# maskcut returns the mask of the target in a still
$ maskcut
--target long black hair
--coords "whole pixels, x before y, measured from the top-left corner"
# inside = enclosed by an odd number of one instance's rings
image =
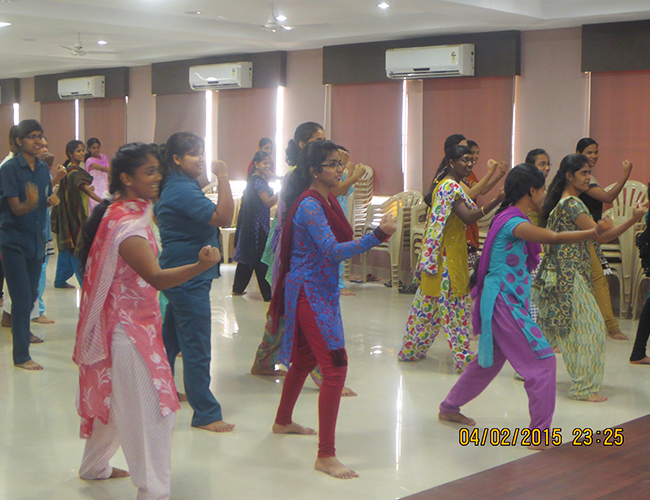
[[[504,187],[505,197],[498,209],[497,214],[509,207],[514,205],[526,195],[529,194],[532,188],[537,189],[543,188],[545,181],[544,175],[539,169],[528,163],[522,163],[510,170],[504,182]]]
[[[581,154],[571,154],[564,157],[561,162],[559,168],[549,186],[540,217],[540,226],[545,227],[549,216],[551,212],[557,205],[560,200],[568,182],[567,178],[567,174],[574,174],[588,164],[588,160],[586,156]]]
[[[296,166],[299,159],[301,149],[299,143],[302,142],[306,145],[312,137],[320,130],[324,128],[319,124],[315,122],[305,122],[298,126],[295,131],[293,139],[289,140],[285,153],[286,155],[286,161],[289,166]]]
[[[255,164],[263,161],[267,158],[271,159],[271,155],[267,152],[262,150],[258,150],[255,154],[252,161],[253,165],[253,167],[251,171],[251,175],[252,175],[256,172],[257,168]]]
[[[322,164],[332,152],[337,152],[339,148],[333,141],[315,141],[309,143],[301,150],[295,170],[291,174],[286,184],[281,193],[288,210],[293,203],[311,184],[313,180],[312,169],[316,172],[322,172],[323,169]]]
[[[89,139],[88,138],[86,145],[86,151],[85,160],[87,161],[92,155],[90,152],[90,148],[96,144],[100,145],[101,147],[101,143],[98,138],[93,137]]]
[[[578,154],[582,154],[586,148],[594,144],[598,147],[598,144],[594,139],[586,137],[579,140],[576,146],[576,153]]]
[[[22,148],[18,143],[18,139],[23,140],[33,132],[39,132],[43,133],[43,128],[37,120],[31,119],[22,120],[17,126],[10,128],[9,135],[9,142],[12,143],[15,149],[14,153],[16,154],[20,152]]]
[[[165,144],[159,145],[158,154],[161,164],[161,173],[163,177],[160,186],[160,192],[162,192],[170,170],[178,170],[179,166],[174,161],[173,157],[175,155],[181,158],[192,151],[204,152],[205,148],[205,142],[203,138],[191,132],[178,132],[171,135]]]
[[[120,173],[125,173],[131,176],[135,175],[136,170],[145,163],[150,155],[158,159],[158,153],[155,147],[151,145],[137,142],[126,144],[120,147],[111,161],[109,193],[114,194],[125,191],[125,187],[120,177]],[[102,219],[110,202],[109,200],[103,200],[103,202],[97,205],[93,210],[91,215],[82,227],[82,232],[81,245],[78,251],[78,256],[81,262],[81,269],[85,268],[88,255],[96,234]]]
[[[539,148],[537,148],[528,152],[524,163],[529,164],[534,166],[536,161],[537,156],[542,155],[542,154],[547,156],[548,157],[549,156],[547,152],[543,149]]]
[[[66,144],[65,151],[67,158],[64,163],[63,165],[66,166],[70,163],[70,159],[72,155],[80,145],[84,147],[84,142],[77,140],[71,140]]]
[[[425,196],[424,200],[427,205],[431,206],[431,201],[433,192],[440,181],[448,174],[451,167],[451,161],[458,160],[467,154],[471,154],[471,149],[467,146],[457,144],[457,145],[452,146],[446,150],[445,158],[442,161],[432,181],[429,193]]]

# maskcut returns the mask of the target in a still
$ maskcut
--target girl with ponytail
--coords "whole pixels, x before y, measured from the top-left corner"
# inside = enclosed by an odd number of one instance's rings
[[[571,399],[600,402],[608,399],[598,394],[604,374],[604,359],[605,323],[594,294],[594,283],[592,271],[591,241],[551,243],[546,248],[538,273],[533,283],[533,299],[539,309],[539,323],[547,339],[561,349],[564,361],[573,383],[568,395]],[[597,225],[579,195],[590,189],[591,179],[591,166],[586,156],[573,154],[564,158],[552,182],[542,209],[541,222],[549,229],[556,231],[577,231],[594,229]],[[605,243],[615,239],[641,219],[647,208],[637,205],[629,219],[618,226],[612,228],[610,220],[602,224],[605,230],[593,238],[596,242]]]
[[[439,419],[475,426],[475,421],[460,414],[460,407],[477,397],[499,373],[506,360],[524,377],[526,390],[529,398],[530,429],[549,430],[554,412],[556,384],[556,362],[553,350],[538,326],[530,317],[529,306],[531,279],[530,274],[539,262],[540,244],[577,243],[596,236],[596,228],[580,231],[567,231],[558,233],[532,225],[526,214],[540,211],[545,197],[545,176],[534,165],[520,164],[509,172],[504,185],[505,197],[498,210],[487,236],[477,273],[477,284],[471,293],[475,301],[472,320],[475,334],[479,334],[479,354],[467,367],[440,407]]]
[[[278,359],[280,363],[290,367],[283,386],[282,396],[273,428],[274,433],[316,434],[314,430],[294,423],[292,419],[293,410],[307,376],[318,365],[322,371],[323,381],[319,396],[319,446],[315,468],[335,477],[345,479],[357,477],[355,472],[341,463],[335,456],[335,426],[348,363],[339,302],[338,275],[339,262],[364,252],[388,239],[396,230],[395,221],[387,215],[375,231],[353,241],[353,231],[338,202],[334,193],[340,182],[344,167],[337,145],[330,141],[309,143],[301,151],[298,164],[290,179],[290,189],[282,192],[289,207],[283,229],[279,255],[281,270],[271,304],[272,325],[277,332],[280,317],[284,317],[285,327]]]
[[[170,498],[171,442],[176,419],[175,412],[180,409],[172,374],[163,343],[157,290],[178,286],[216,265],[220,258],[218,248],[205,246],[194,254],[192,263],[162,270],[157,261],[158,246],[151,228],[152,212],[151,200],[157,197],[161,178],[156,150],[143,142],[121,146],[112,161],[110,191],[115,197],[114,202],[102,201],[84,227],[85,243],[80,256],[85,268],[73,361],[79,366],[79,395],[77,409],[81,419],[81,436],[87,440],[79,474],[82,479],[95,480],[130,476],[138,491],[138,498]],[[131,473],[110,466],[109,461],[121,445]]]
[[[468,328],[470,301],[468,292],[469,276],[468,253],[464,227],[477,221],[500,203],[502,198],[498,197],[479,209],[465,192],[460,183],[470,174],[473,165],[471,151],[467,146],[457,145],[449,149],[434,181],[434,189],[431,195],[431,207],[415,276],[422,277],[407,320],[402,347],[398,355],[399,361],[415,361],[425,357],[440,328],[444,331],[451,348],[456,371],[461,373],[476,354],[470,350]]]

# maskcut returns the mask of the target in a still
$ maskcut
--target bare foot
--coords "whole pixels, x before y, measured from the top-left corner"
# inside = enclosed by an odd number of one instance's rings
[[[327,457],[325,458],[317,458],[315,465],[315,469],[326,473],[334,477],[342,479],[348,479],[357,478],[358,474],[354,471],[341,463],[336,457]]]
[[[272,432],[276,434],[290,434],[311,435],[315,435],[318,433],[313,429],[294,423],[287,425],[282,425],[274,423],[272,428]]]
[[[33,344],[37,344],[45,342],[40,338],[30,333],[30,343]]]
[[[30,360],[26,362],[25,363],[13,365],[16,367],[31,371],[34,371],[43,370],[43,367],[37,363],[32,360]]]
[[[280,369],[264,369],[254,365],[251,369],[251,374],[258,376],[274,376],[279,377],[286,376],[287,371]]]
[[[346,288],[342,288],[340,291],[340,295],[347,296],[355,296],[356,294],[350,290]]]
[[[649,364],[650,366],[650,357],[648,357],[646,356],[640,360],[636,360],[634,361],[630,360],[630,363],[633,364]]]
[[[629,340],[629,338],[624,334],[620,331],[621,330],[617,328],[608,333],[608,336],[613,339],[616,340]]]
[[[109,479],[116,478],[120,478],[129,477],[130,475],[128,471],[113,467],[111,475],[110,474]]]
[[[177,392],[177,397],[180,403],[181,402],[186,402],[188,401],[187,396],[183,393]]]
[[[607,401],[608,398],[597,394],[596,394],[588,398],[578,400],[580,401],[593,402],[602,402]]]
[[[460,413],[449,413],[447,414],[441,413],[438,414],[439,420],[459,423],[463,425],[474,426],[477,424],[472,418],[467,417]]]
[[[535,451],[545,451],[550,449],[554,447],[552,444],[547,445],[545,444],[541,444],[536,446],[534,445],[530,445],[529,444],[528,449]]]
[[[32,322],[43,324],[53,324],[56,322],[44,315],[41,315],[37,318],[32,319]]]
[[[557,346],[553,348],[553,352],[556,354],[561,354],[561,351],[559,347]]]
[[[197,428],[219,433],[226,432],[230,432],[234,429],[235,425],[227,423],[221,420],[222,421],[217,421],[204,426],[197,426]]]
[[[182,351],[178,353],[177,356],[178,357],[182,357]]]
[[[347,387],[344,387],[341,394],[342,397],[356,397],[357,395],[357,393]]]

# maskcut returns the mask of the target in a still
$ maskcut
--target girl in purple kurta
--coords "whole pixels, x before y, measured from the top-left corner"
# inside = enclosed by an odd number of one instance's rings
[[[477,284],[472,293],[475,300],[473,315],[474,331],[479,334],[479,356],[470,363],[440,407],[439,419],[475,426],[475,421],[460,414],[460,407],[478,396],[499,373],[506,360],[524,377],[524,385],[529,398],[530,428],[546,429],[550,427],[554,410],[556,362],[552,349],[536,323],[530,318],[529,303],[531,279],[530,273],[539,263],[540,244],[576,243],[596,236],[596,230],[555,232],[531,224],[525,214],[540,211],[545,197],[545,176],[535,166],[521,163],[509,173],[504,186],[506,196],[494,220],[487,237],[477,273]]]
[[[338,263],[364,252],[386,240],[396,229],[394,221],[386,217],[375,231],[353,241],[353,231],[332,191],[339,183],[344,169],[337,146],[330,141],[311,143],[304,148],[287,190],[283,193],[290,208],[283,229],[280,254],[281,270],[271,304],[272,323],[277,330],[280,315],[284,314],[285,328],[278,360],[286,365],[292,363],[286,377],[273,431],[279,433],[315,434],[314,430],[295,424],[292,420],[293,409],[307,376],[318,364],[322,370],[323,380],[319,396],[319,449],[315,469],[343,479],[357,477],[356,473],[339,462],[335,455],[334,438],[339,404],[347,370],[347,360],[339,302],[338,275]]]

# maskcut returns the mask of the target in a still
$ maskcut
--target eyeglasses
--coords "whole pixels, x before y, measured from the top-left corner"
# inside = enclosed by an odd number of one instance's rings
[[[549,168],[553,165],[549,162],[541,161],[535,164],[539,168],[544,168],[549,167]]]
[[[332,168],[336,169],[345,167],[344,166],[344,162],[340,161],[333,160],[328,163],[324,164],[321,164],[321,167],[325,167]]]
[[[43,135],[38,133],[33,133],[26,136],[25,139],[28,139],[34,141],[39,140],[43,140]]]

